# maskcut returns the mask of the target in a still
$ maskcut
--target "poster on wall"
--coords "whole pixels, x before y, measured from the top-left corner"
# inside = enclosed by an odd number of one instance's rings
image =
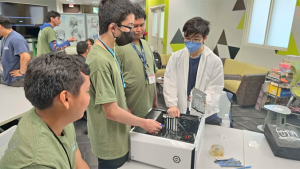
[[[60,25],[54,28],[54,29],[56,33],[57,42],[60,43],[61,43],[71,37],[74,36],[74,37],[79,40],[74,42],[69,43],[72,45],[70,46],[76,46],[77,42],[86,40],[86,28],[85,23],[86,23],[84,14],[61,14],[61,21]]]
[[[91,38],[95,40],[97,38],[99,31],[99,22],[98,15],[96,14],[86,14],[86,20],[87,38]]]

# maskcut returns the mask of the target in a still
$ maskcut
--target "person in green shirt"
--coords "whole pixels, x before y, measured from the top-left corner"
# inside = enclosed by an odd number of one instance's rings
[[[117,59],[113,50],[115,43],[120,46],[126,45],[134,40],[135,36],[132,30],[134,21],[134,16],[133,12],[134,6],[129,0],[102,0],[99,5],[99,16],[100,34],[95,42],[88,55],[86,62],[89,66],[91,71],[90,76],[91,85],[90,90],[90,94],[91,98],[90,103],[87,109],[88,119],[88,134],[91,141],[92,151],[98,159],[98,169],[113,169],[121,167],[128,160],[129,144],[129,136],[130,126],[140,126],[150,133],[157,133],[161,128],[161,124],[154,120],[149,119],[145,119],[135,116],[129,112],[126,103],[124,88],[126,85],[123,79],[123,75]]]
[[[127,105],[131,112],[136,116],[144,118],[147,114],[151,108],[157,108],[157,99],[155,78],[155,74],[157,70],[155,65],[154,58],[153,54],[147,41],[141,39],[145,32],[145,26],[146,14],[144,10],[136,3],[134,12],[135,18],[134,24],[135,40],[130,44],[124,46],[120,46],[116,47],[116,55],[119,59],[121,68],[124,75],[124,79],[126,84],[125,93],[126,97]]]
[[[42,54],[46,54],[56,50],[61,50],[69,46],[70,46],[70,42],[73,42],[78,40],[73,36],[68,39],[60,44],[57,43],[56,38],[56,33],[53,28],[60,25],[61,21],[60,19],[61,15],[58,12],[54,11],[49,11],[47,15],[47,22],[40,26],[40,30],[38,36],[37,51],[37,55],[38,57],[42,55]]]
[[[85,110],[89,103],[90,97],[88,92],[90,86],[89,75],[90,71],[88,65],[85,64],[81,56],[74,56],[68,55],[61,51],[44,55],[33,60],[28,65],[24,85],[25,95],[34,107],[23,115],[14,134],[9,142],[8,147],[3,157],[0,162],[0,169],[87,169],[89,168],[82,158],[76,140],[76,134],[73,122],[81,118]]]

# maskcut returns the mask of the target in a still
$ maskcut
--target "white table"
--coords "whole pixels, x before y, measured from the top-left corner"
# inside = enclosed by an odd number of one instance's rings
[[[12,87],[0,84],[0,126],[14,120],[19,118],[27,111],[32,108],[32,106],[30,102],[26,99],[23,87]]]
[[[222,168],[218,165],[214,163],[214,159],[215,158],[210,155],[210,149],[211,145],[216,144],[222,145],[225,149],[225,156],[236,158],[236,159],[241,161],[243,166],[243,130],[233,129],[229,129],[229,135],[228,133],[229,138],[225,139],[220,138],[222,131],[223,128],[219,126],[207,125],[206,124],[205,129],[204,137],[200,158],[200,162],[197,166],[197,169],[218,169]],[[131,162],[127,162],[119,169],[159,169],[156,167],[152,166],[134,161],[129,161]],[[226,167],[226,169],[231,169],[230,167]],[[236,168],[238,167],[234,167],[232,168]]]
[[[220,145],[224,147],[224,156],[237,159],[237,160],[241,161],[242,165],[244,164],[243,141],[243,130],[233,129],[229,129],[228,136],[228,138],[224,139],[221,138],[221,135],[224,129],[225,128],[223,128],[219,126],[209,125],[205,125],[205,128],[204,139],[201,151],[200,160],[199,164],[197,165],[197,169],[222,169],[219,165],[214,163],[215,159],[210,154],[211,145],[216,144]],[[231,167],[226,167],[226,169],[230,169]],[[239,168],[237,167],[232,167],[234,168]]]
[[[252,166],[253,169],[299,169],[300,165],[300,161],[292,160],[281,158],[275,157],[264,135],[260,133],[253,132],[244,130],[244,144],[245,162],[246,166]],[[260,143],[260,147],[259,149],[255,148],[251,148],[247,145],[249,141],[256,141],[259,145]]]

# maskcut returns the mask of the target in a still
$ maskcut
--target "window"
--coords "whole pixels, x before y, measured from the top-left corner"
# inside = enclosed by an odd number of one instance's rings
[[[93,14],[98,14],[98,12],[99,8],[97,7],[93,7]]]
[[[162,7],[160,15],[161,16],[160,19],[160,36],[158,37],[163,38],[164,38],[164,10]]]
[[[288,47],[292,26],[296,5],[297,0],[249,0],[247,8],[247,15],[248,17],[246,23],[247,26],[244,33],[245,36],[244,41],[245,44],[253,46],[257,46],[269,48],[282,50],[283,49],[287,49]]]
[[[152,32],[152,36],[153,36],[157,37],[158,29],[158,15],[157,11],[154,11],[153,14],[153,19]]]

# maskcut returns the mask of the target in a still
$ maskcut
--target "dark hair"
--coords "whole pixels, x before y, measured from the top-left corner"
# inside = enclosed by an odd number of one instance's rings
[[[192,35],[201,34],[204,39],[207,35],[208,35],[210,30],[209,25],[210,27],[210,22],[201,18],[202,17],[194,17],[186,22],[183,28],[184,36],[187,37],[191,36]]]
[[[4,28],[8,29],[12,28],[12,27],[11,23],[9,19],[3,15],[0,15],[0,26],[1,24]]]
[[[82,85],[85,79],[81,74],[81,72],[86,75],[90,75],[90,70],[87,64],[85,64],[83,59],[80,59],[81,56],[76,56],[68,55],[64,52],[60,51],[56,51],[39,57],[29,62],[26,73],[24,83],[25,97],[31,102],[33,106],[41,110],[49,108],[53,105],[53,101],[55,97],[65,90],[71,92],[73,95],[78,96]]]
[[[128,0],[103,0],[100,2],[98,15],[99,17],[99,27],[100,29],[99,34],[101,35],[107,32],[109,24],[112,23],[120,24],[125,20],[128,15],[133,13],[134,9],[134,7],[132,3]]]
[[[88,42],[88,41],[91,42],[92,46],[94,44],[94,40],[91,38],[89,38],[85,41]]]
[[[143,8],[138,4],[134,4],[135,10],[134,11],[135,19],[140,19],[144,18],[146,21],[146,14]]]
[[[81,55],[85,53],[88,48],[88,45],[86,41],[81,41],[77,43],[77,47],[76,45],[78,55]]]
[[[47,17],[47,21],[48,23],[51,22],[51,17],[54,18],[62,16],[56,11],[55,11],[52,10],[48,12]]]

